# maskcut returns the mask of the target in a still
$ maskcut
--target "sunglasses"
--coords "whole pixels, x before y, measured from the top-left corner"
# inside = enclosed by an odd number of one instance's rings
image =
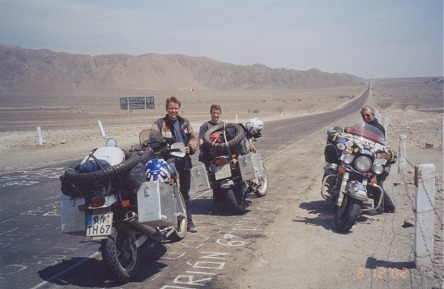
[[[362,117],[370,117],[373,115],[369,114],[362,114]]]

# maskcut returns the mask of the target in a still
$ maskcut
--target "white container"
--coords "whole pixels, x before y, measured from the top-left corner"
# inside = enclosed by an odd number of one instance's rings
[[[197,192],[203,191],[211,189],[208,177],[205,166],[200,166],[196,167],[191,168],[191,175],[195,190]]]
[[[142,184],[137,193],[138,217],[138,222],[154,227],[163,227],[177,224],[176,209],[176,200],[173,191],[173,187],[170,185],[155,181],[157,182],[146,182]]]
[[[239,156],[238,159],[242,178],[244,181],[256,179],[263,176],[263,170],[261,158],[259,153],[250,153],[248,154]]]
[[[85,236],[86,224],[86,215],[85,211],[80,211],[78,206],[83,206],[85,209],[85,199],[82,197],[70,197],[65,195],[61,195],[61,229],[62,233],[68,234],[79,235]]]
[[[112,166],[119,164],[125,160],[125,155],[121,148],[115,147],[98,147],[93,153],[93,154],[97,159],[106,161]],[[89,160],[93,160],[93,158],[89,156],[87,156],[82,160],[82,164],[85,162]]]

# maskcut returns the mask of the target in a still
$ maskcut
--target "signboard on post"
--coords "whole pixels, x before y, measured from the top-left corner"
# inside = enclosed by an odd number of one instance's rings
[[[127,110],[136,109],[155,109],[154,96],[148,96],[146,97],[132,97],[120,98],[120,105],[121,109],[129,109]]]
[[[129,127],[131,127],[131,123],[130,110],[134,110],[143,109],[145,110],[145,117],[147,122],[146,110],[149,109],[155,109],[154,96],[147,96],[145,97],[126,97],[120,98],[120,106],[122,110],[128,110]]]

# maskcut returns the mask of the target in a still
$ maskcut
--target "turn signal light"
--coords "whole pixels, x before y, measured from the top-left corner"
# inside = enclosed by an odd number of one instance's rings
[[[345,173],[345,168],[343,167],[339,167],[338,170],[339,173],[341,174]]]
[[[128,207],[130,206],[130,200],[122,200],[122,207],[125,207],[123,208]]]
[[[376,185],[377,183],[377,179],[376,178],[372,178],[370,181],[370,182],[372,185]]]
[[[98,198],[100,199],[95,199],[91,200],[91,204],[90,202],[91,207],[100,207],[104,205],[105,203],[105,198]]]

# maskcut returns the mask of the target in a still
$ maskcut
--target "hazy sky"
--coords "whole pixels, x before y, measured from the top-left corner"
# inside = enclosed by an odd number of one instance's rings
[[[367,78],[434,76],[443,76],[443,0],[219,0],[121,0],[0,0],[0,43],[17,45],[25,48],[36,49],[45,48],[59,52],[94,55],[123,53],[133,55],[150,53],[204,56],[219,61],[242,65],[262,64],[272,68],[284,68],[300,70],[315,68],[328,72],[344,72]]]

